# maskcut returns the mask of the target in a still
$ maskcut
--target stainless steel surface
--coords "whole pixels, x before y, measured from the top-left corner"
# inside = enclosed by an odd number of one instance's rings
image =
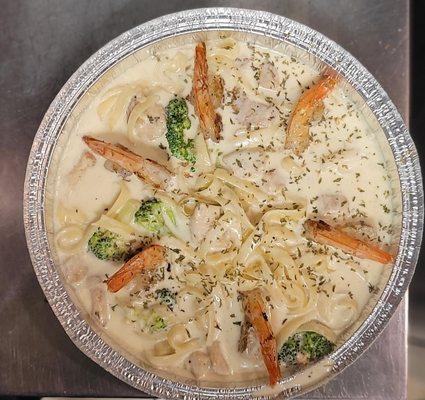
[[[119,25],[123,15],[128,15],[127,26],[135,25],[135,9],[143,8],[140,3],[126,2],[103,3],[102,7],[94,9],[82,7],[85,3],[74,2],[70,10],[59,11],[56,3],[36,2],[15,4],[15,10],[20,11],[20,18],[18,25],[27,18],[35,18],[34,25],[41,28],[41,32],[22,31],[22,42],[27,45],[28,49],[9,41],[17,26],[10,23],[13,18],[8,7],[4,8],[0,18],[6,18],[2,28],[6,34],[2,36],[2,48],[10,49],[7,61],[1,64],[1,78],[6,89],[2,98],[1,117],[3,142],[2,153],[2,181],[6,196],[2,197],[2,213],[6,210],[3,231],[7,241],[1,247],[3,262],[11,279],[0,309],[2,331],[6,332],[5,339],[0,344],[0,355],[10,368],[2,368],[0,372],[0,388],[6,393],[52,393],[120,395],[138,394],[105,374],[77,352],[66,339],[46,306],[42,304],[40,293],[33,280],[20,235],[16,221],[19,214],[17,200],[19,194],[14,186],[18,177],[22,178],[22,169],[26,159],[22,146],[31,141],[34,127],[38,122],[30,118],[32,110],[36,109],[38,118],[47,105],[31,101],[31,95],[37,99],[53,95],[58,88],[52,83],[56,64],[48,61],[52,54],[66,58],[61,65],[68,65],[67,60],[73,61],[72,53],[87,49],[82,43],[85,38],[83,33],[72,49],[71,37],[57,28],[64,25],[58,21],[68,21],[69,15],[79,15],[81,20],[69,22],[68,30],[81,32],[81,23],[88,33],[97,30],[91,23],[95,13],[101,17],[120,5],[127,13],[111,14],[111,20]],[[408,42],[406,3],[401,1],[388,11],[382,2],[374,2],[372,18],[386,12],[387,21],[371,18],[366,13],[366,2],[332,4],[328,2],[302,3],[298,8],[295,2],[264,4],[289,16],[295,16],[314,27],[318,22],[324,25],[318,27],[323,33],[328,34],[350,50],[351,38],[358,41],[358,32],[363,32],[366,55],[375,46],[384,48],[388,45],[389,54],[375,50],[374,58],[360,60],[367,62],[377,62],[377,78],[386,83],[390,93],[399,90],[399,105],[407,104],[407,74],[404,79],[392,80],[393,72],[407,71],[407,58],[399,57],[408,49],[401,44]],[[404,329],[404,313],[398,313],[398,319],[392,320],[393,330],[384,337],[358,362],[325,388],[308,398],[327,396],[333,398],[391,398],[405,398],[405,334],[397,335]],[[41,35],[50,42],[57,43],[57,47],[40,47],[51,51],[43,54],[47,62],[46,75],[33,66],[42,53],[37,45],[37,35]],[[60,37],[47,36],[46,28],[37,23],[37,15],[47,16],[48,27]],[[344,19],[344,13],[358,19],[348,20],[335,31],[335,24]],[[379,45],[371,40],[373,34],[386,39]],[[332,24],[326,19],[328,6],[332,11]],[[12,98],[12,92],[19,92],[20,85],[27,90]],[[407,36],[397,38],[395,26]],[[364,372],[380,371],[379,377]],[[347,44],[337,36],[350,38]],[[179,6],[193,6],[180,1]],[[43,5],[48,12],[36,9]],[[159,15],[169,10],[158,10]],[[106,30],[111,26],[104,21]],[[19,242],[11,247],[12,240]],[[253,6],[244,1],[243,6]],[[387,76],[388,82],[379,75]],[[354,22],[350,29],[348,21]],[[67,73],[78,65],[79,61]]]

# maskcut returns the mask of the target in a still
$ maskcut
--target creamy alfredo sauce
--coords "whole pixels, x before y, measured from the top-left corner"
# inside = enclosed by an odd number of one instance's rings
[[[109,335],[134,356],[156,367],[204,381],[239,381],[267,375],[256,338],[248,337],[248,348],[241,352],[238,348],[244,317],[239,292],[260,287],[264,295],[268,317],[279,348],[287,338],[302,328],[316,330],[334,342],[358,317],[376,287],[385,266],[379,263],[349,255],[341,250],[309,241],[303,236],[303,222],[308,218],[321,219],[334,226],[345,226],[345,231],[385,248],[394,240],[392,226],[394,217],[389,178],[377,141],[343,84],[339,84],[324,100],[324,107],[310,126],[311,144],[299,158],[284,149],[285,133],[289,117],[302,92],[320,78],[319,72],[290,56],[249,43],[223,38],[207,41],[207,51],[210,74],[220,74],[224,81],[224,99],[217,112],[223,117],[222,140],[217,143],[200,139],[198,118],[191,103],[187,100],[191,127],[184,131],[185,138],[194,138],[197,161],[191,166],[169,155],[163,108],[176,96],[188,98],[192,87],[194,44],[149,53],[142,61],[118,74],[94,96],[74,127],[61,157],[56,183],[54,220],[56,249],[65,276],[88,313]],[[176,231],[164,230],[153,242],[167,247],[167,259],[148,284],[138,276],[115,294],[108,291],[105,283],[124,263],[97,259],[88,249],[87,241],[99,225],[98,220],[111,209],[120,193],[125,202],[160,196],[169,200],[177,221]],[[120,143],[140,155],[157,161],[176,173],[175,193],[157,191],[131,174],[120,175],[105,167],[105,159],[90,152],[82,138],[86,134],[111,143]],[[150,99],[151,107],[141,112],[132,130],[128,128],[135,95],[140,102]],[[167,287],[175,296],[175,304],[160,302],[156,291]],[[127,221],[136,242],[151,235]],[[254,201],[246,199],[246,192],[236,185],[246,185],[255,192]],[[233,209],[234,198],[242,207]],[[265,216],[270,209],[277,212]]]

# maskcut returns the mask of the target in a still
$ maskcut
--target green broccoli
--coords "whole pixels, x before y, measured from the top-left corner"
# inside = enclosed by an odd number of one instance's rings
[[[154,333],[164,329],[167,327],[167,323],[165,319],[154,309],[143,309],[135,307],[130,306],[125,308],[127,320],[136,323],[140,326],[141,330],[145,332]]]
[[[142,201],[139,208],[134,215],[134,219],[136,223],[142,226],[147,230],[158,234],[162,232],[165,228],[165,223],[163,213],[165,211],[167,215],[174,224],[175,222],[175,218],[173,213],[169,206],[168,206],[162,201],[154,197],[149,199]]]
[[[163,317],[162,317],[154,311],[153,310],[152,314],[149,319],[147,324],[148,326],[149,332],[154,333],[162,330],[166,328],[167,327],[167,323],[165,321]]]
[[[184,130],[191,128],[191,123],[188,114],[188,108],[185,99],[176,97],[170,101],[166,108],[166,125],[167,129],[166,136],[170,150],[173,156],[186,161],[192,164],[196,163],[196,156],[194,153],[194,141],[191,139],[185,141],[184,136]]]
[[[176,303],[176,294],[174,293],[170,290],[166,288],[164,288],[156,290],[155,295],[156,293],[156,298],[161,304],[165,305],[171,310],[173,310],[174,306]]]
[[[287,340],[282,346],[278,354],[279,361],[283,362],[287,365],[295,365],[299,363],[299,358],[305,358],[307,362],[316,361],[328,354],[332,352],[334,348],[334,344],[320,334],[312,331],[304,331],[296,333]]]
[[[134,218],[136,223],[142,226],[149,231],[153,232],[158,233],[164,228],[164,219],[162,213],[163,209],[163,205],[161,201],[155,198],[151,198],[141,202],[139,209],[135,212]]]
[[[154,197],[141,202],[140,206],[134,215],[134,219],[136,223],[142,226],[150,232],[159,233],[164,230],[165,223],[163,215],[163,211],[165,211],[173,223],[174,221],[174,215],[168,206],[167,206],[160,200]]]
[[[117,261],[122,260],[128,253],[130,248],[130,244],[123,239],[120,235],[109,230],[105,229],[98,228],[91,236],[88,242],[88,247],[91,252],[98,258],[102,260],[106,260]]]

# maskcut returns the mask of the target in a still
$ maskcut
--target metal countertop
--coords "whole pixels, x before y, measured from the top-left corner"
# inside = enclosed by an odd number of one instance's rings
[[[26,162],[33,138],[44,113],[60,88],[81,63],[100,47],[121,33],[141,23],[164,14],[190,8],[214,6],[232,6],[267,10],[304,23],[333,39],[354,55],[371,71],[386,90],[406,120],[408,116],[409,82],[409,0],[358,0],[218,1],[171,0],[160,2],[129,0],[76,0],[72,1],[48,0],[0,0],[0,144],[0,256],[2,284],[0,299],[0,395],[141,396],[139,392],[114,378],[79,351],[65,334],[46,301],[34,275],[26,247],[22,218],[22,193]],[[406,306],[404,302],[382,335],[359,360],[326,386],[303,397],[310,399],[406,399],[406,356]]]

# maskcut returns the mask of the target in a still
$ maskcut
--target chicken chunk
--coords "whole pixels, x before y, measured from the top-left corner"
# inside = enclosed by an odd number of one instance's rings
[[[214,372],[220,375],[227,375],[231,373],[230,369],[223,352],[220,342],[216,339],[209,348],[208,350]]]
[[[91,314],[93,318],[97,319],[102,326],[106,325],[109,319],[109,315],[107,302],[106,289],[103,285],[98,285],[90,288],[91,302]]]
[[[166,129],[166,120],[164,108],[158,104],[154,104],[146,110],[143,116],[139,117],[135,125],[135,133],[142,142],[149,143],[160,137],[165,133]]]
[[[237,150],[224,156],[222,160],[224,166],[229,170],[237,177],[252,182],[269,194],[273,194],[281,190],[285,185],[286,181],[283,175],[277,170],[273,166],[271,162],[271,154],[260,147],[251,149]]]
[[[203,203],[199,203],[195,208],[190,221],[190,228],[195,246],[199,245],[206,236],[208,232],[213,226],[214,222],[217,220],[220,215],[220,207],[213,205],[208,205]]]
[[[224,252],[228,250],[233,247],[237,248],[241,245],[242,241],[242,227],[240,221],[236,219],[223,216],[208,233],[206,237],[205,242],[208,246],[208,253],[215,253]]]
[[[194,351],[189,357],[187,362],[190,370],[197,379],[205,378],[211,369],[211,361],[208,355],[200,351]]]
[[[317,199],[317,209],[319,214],[326,220],[331,220],[335,221],[342,220],[349,215],[349,210],[348,199],[344,195],[340,194],[321,194]]]
[[[233,105],[233,109],[235,113],[234,120],[240,124],[245,126],[248,128],[263,128],[271,125],[276,119],[278,115],[278,111],[274,106],[249,99],[245,93],[235,89],[234,94],[235,99]]]
[[[279,86],[278,77],[278,72],[275,66],[271,62],[267,62],[262,64],[259,70],[259,77],[258,82],[260,87],[267,89],[273,90],[277,90]]]
[[[263,190],[267,193],[271,195],[275,194],[279,192],[284,188],[286,183],[286,180],[277,170],[273,169],[265,172],[263,177],[261,181],[261,186]]]
[[[68,180],[71,185],[75,185],[79,182],[86,170],[92,167],[96,164],[96,159],[94,155],[89,151],[85,151],[79,160],[74,166],[68,175]]]
[[[71,284],[77,284],[81,282],[86,276],[89,268],[76,257],[74,256],[68,259],[64,264],[62,268],[64,276],[67,282]]]

